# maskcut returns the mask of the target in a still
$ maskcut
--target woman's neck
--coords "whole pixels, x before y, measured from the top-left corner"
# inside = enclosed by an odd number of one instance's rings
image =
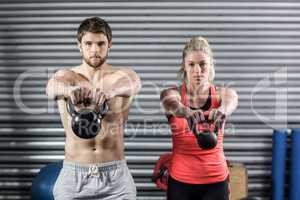
[[[192,97],[198,96],[202,94],[206,95],[208,92],[210,87],[210,83],[208,82],[201,84],[189,84],[189,82],[188,81],[184,82],[186,83],[187,94]]]
[[[209,94],[210,84],[208,81],[207,83],[199,85],[188,85],[190,84],[186,83],[187,94],[186,97],[190,107],[198,108],[203,106],[206,102],[208,98]]]

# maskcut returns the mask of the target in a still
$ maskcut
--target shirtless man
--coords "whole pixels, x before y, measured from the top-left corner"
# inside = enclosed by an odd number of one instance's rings
[[[65,147],[65,157],[62,169],[53,188],[53,193],[55,200],[87,199],[116,200],[132,200],[136,199],[136,188],[132,177],[126,163],[124,153],[124,143],[123,139],[124,125],[127,120],[130,105],[134,95],[136,95],[140,89],[141,85],[139,76],[132,70],[127,68],[116,68],[106,63],[107,56],[112,44],[112,35],[111,30],[107,22],[100,18],[94,17],[85,19],[80,25],[77,34],[77,41],[80,52],[83,59],[81,65],[68,69],[58,70],[48,82],[46,92],[49,98],[57,100],[59,111],[66,136]],[[69,98],[77,111],[85,107],[97,110],[106,101],[109,108],[101,123],[101,129],[95,137],[90,139],[83,139],[74,134],[71,127],[71,117],[66,108],[67,102]],[[83,104],[85,99],[90,99],[91,104]]]

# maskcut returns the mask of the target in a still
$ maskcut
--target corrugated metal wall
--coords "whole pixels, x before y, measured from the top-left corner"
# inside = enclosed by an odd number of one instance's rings
[[[216,66],[216,83],[229,85],[238,91],[240,101],[238,109],[231,118],[226,133],[224,147],[229,160],[245,163],[248,169],[250,194],[264,198],[270,197],[271,130],[279,123],[278,127],[299,127],[300,85],[298,78],[300,74],[299,64],[300,36],[300,2],[237,2],[227,1],[216,2],[212,1],[204,2],[163,2],[147,1],[119,2],[109,1],[105,2],[89,1],[85,2],[75,1],[23,1],[0,1],[0,8],[0,127],[0,199],[30,199],[31,180],[41,167],[50,162],[63,159],[64,135],[55,103],[47,100],[44,89],[47,79],[52,75],[54,70],[79,64],[80,60],[75,38],[77,28],[81,20],[90,16],[101,16],[109,22],[113,30],[113,45],[108,62],[118,66],[132,66],[141,76],[143,83],[142,90],[136,99],[130,113],[126,134],[126,156],[138,188],[138,198],[143,199],[163,199],[163,193],[157,190],[150,181],[153,165],[160,154],[171,150],[170,132],[162,113],[159,101],[159,91],[176,81],[176,75],[181,58],[181,51],[186,40],[195,35],[200,35],[208,38],[215,54]]]

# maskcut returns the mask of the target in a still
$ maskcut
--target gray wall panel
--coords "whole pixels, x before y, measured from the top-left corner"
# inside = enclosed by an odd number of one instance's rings
[[[243,163],[247,166],[249,177],[249,193],[264,199],[270,198],[272,134],[272,128],[299,127],[299,119],[300,103],[298,78],[300,74],[299,62],[300,38],[300,2],[256,1],[235,2],[226,0],[203,2],[192,1],[182,2],[165,1],[161,2],[145,1],[120,2],[112,1],[103,2],[91,1],[84,2],[63,0],[59,1],[15,0],[17,1],[0,1],[0,199],[30,199],[29,193],[32,179],[41,167],[48,163],[63,159],[64,135],[55,103],[46,99],[44,88],[47,80],[57,69],[81,64],[75,38],[77,27],[82,19],[94,15],[103,17],[109,22],[113,30],[113,45],[109,59],[110,63],[119,66],[130,66],[140,74],[143,82],[142,90],[133,103],[125,135],[126,156],[137,185],[139,199],[152,200],[164,199],[164,193],[156,189],[150,178],[154,164],[160,154],[171,150],[171,134],[159,102],[159,91],[177,82],[176,75],[181,59],[181,51],[185,43],[191,36],[200,35],[208,38],[214,51],[216,74],[215,82],[219,85],[228,85],[238,91],[240,103],[237,110],[231,117],[227,126],[224,144],[226,155],[229,160]],[[20,102],[26,106],[27,110],[20,107]]]

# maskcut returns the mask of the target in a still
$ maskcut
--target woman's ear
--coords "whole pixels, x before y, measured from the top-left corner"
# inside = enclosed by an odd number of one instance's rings
[[[185,67],[184,62],[183,60],[180,65],[180,67],[181,71],[185,71]]]
[[[184,61],[182,61],[181,65],[180,63],[180,68],[181,78],[184,79],[186,78],[186,71],[184,63]]]
[[[186,68],[184,63],[182,63],[181,66],[184,76],[186,76],[186,72],[187,74],[186,69]]]

